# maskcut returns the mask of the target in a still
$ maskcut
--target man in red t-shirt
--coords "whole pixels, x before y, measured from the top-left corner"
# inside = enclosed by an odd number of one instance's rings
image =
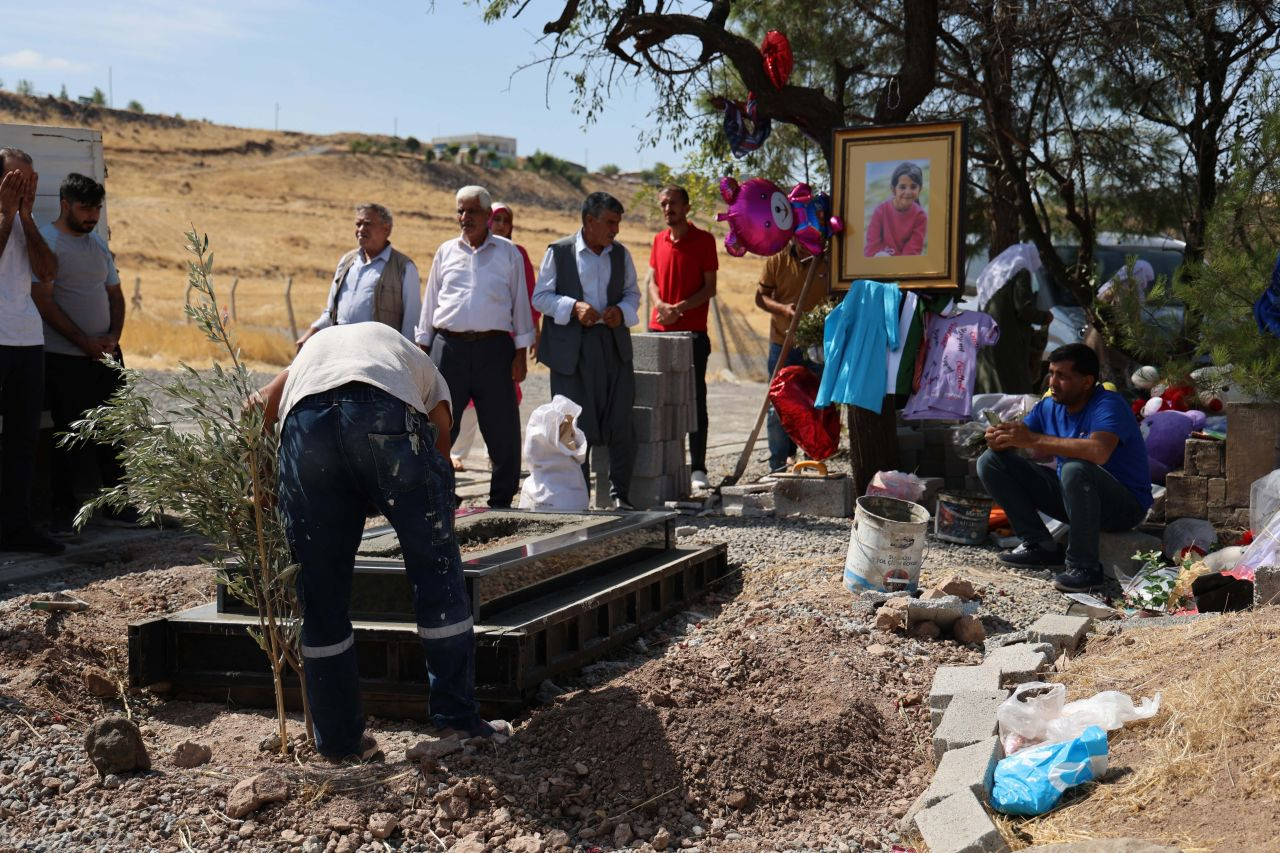
[[[708,488],[706,453],[708,427],[706,373],[711,346],[707,330],[708,302],[715,295],[718,260],[715,239],[709,232],[696,228],[687,218],[690,208],[689,195],[683,187],[669,185],[659,194],[659,201],[668,229],[655,235],[650,256],[647,286],[653,308],[648,329],[657,332],[689,332],[693,334],[694,369],[696,392],[697,431],[690,434],[691,487],[696,491]]]

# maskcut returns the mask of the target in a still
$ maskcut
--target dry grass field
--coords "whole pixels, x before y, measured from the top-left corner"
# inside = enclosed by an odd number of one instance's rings
[[[359,134],[317,135],[248,129],[66,104],[5,94],[0,97],[0,122],[92,127],[103,132],[112,245],[127,295],[139,287],[142,311],[131,310],[123,342],[127,360],[136,365],[161,366],[182,359],[195,364],[208,359],[212,352],[182,316],[187,277],[184,232],[190,227],[208,235],[216,260],[215,288],[227,309],[232,283],[237,281],[235,314],[243,353],[256,365],[284,364],[293,354],[284,291],[291,276],[295,323],[303,329],[320,313],[337,259],[354,245],[352,206],[368,199],[386,204],[396,217],[392,241],[426,270],[439,243],[457,234],[452,195],[460,185],[479,183],[516,208],[516,238],[536,259],[546,244],[578,227],[577,208],[585,191],[606,189],[629,205],[639,188],[637,183],[589,175],[580,191],[567,182],[521,171],[425,162],[421,157],[350,154],[348,143]],[[723,254],[719,301],[735,373],[752,374],[740,365],[762,363],[767,339],[767,319],[752,303],[762,259],[735,259]],[[629,211],[619,239],[630,247],[642,276],[652,235],[660,226],[656,207]],[[694,211],[699,226],[716,228],[713,211]],[[503,129],[518,138],[520,128]]]

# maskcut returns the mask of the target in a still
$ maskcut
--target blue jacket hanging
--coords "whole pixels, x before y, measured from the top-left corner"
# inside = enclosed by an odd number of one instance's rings
[[[898,348],[898,311],[901,294],[897,285],[859,279],[854,281],[844,299],[826,318],[824,332],[824,351],[825,367],[814,407],[822,408],[832,403],[852,404],[880,414],[886,390],[887,352]]]

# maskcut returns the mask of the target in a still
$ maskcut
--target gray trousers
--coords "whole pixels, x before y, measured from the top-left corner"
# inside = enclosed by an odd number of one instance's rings
[[[550,385],[552,395],[560,394],[572,400],[584,409],[578,420],[590,446],[607,446],[609,450],[610,472],[610,494],[614,500],[629,502],[629,491],[635,459],[635,444],[633,414],[635,381],[632,363],[621,359],[612,331],[602,324],[583,329],[577,369],[570,375],[552,370]]]

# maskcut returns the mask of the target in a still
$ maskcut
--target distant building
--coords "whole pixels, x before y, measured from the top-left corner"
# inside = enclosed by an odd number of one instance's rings
[[[435,137],[430,142],[437,159],[450,159],[450,148],[456,149],[458,159],[487,165],[486,161],[515,161],[517,154],[517,139],[510,137],[474,133],[459,135]]]

